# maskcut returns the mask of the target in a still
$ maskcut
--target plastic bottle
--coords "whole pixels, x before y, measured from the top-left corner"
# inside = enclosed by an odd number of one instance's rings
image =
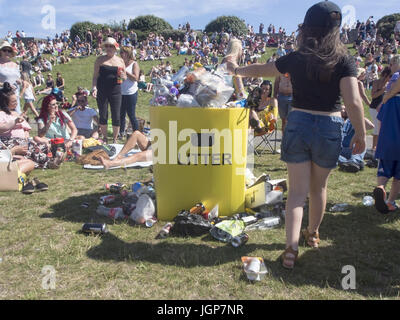
[[[331,206],[330,212],[342,212],[347,210],[345,209],[347,209],[349,205],[346,203],[341,203],[339,204],[335,204],[332,208]]]
[[[179,83],[183,82],[187,73],[189,72],[189,68],[185,66],[184,66],[172,77],[171,81],[173,82],[177,81]]]
[[[104,206],[99,206],[96,211],[97,214],[112,218],[113,219],[121,219],[125,218],[124,212],[122,207],[110,208],[108,208]]]
[[[372,206],[374,205],[374,201],[373,197],[369,196],[365,196],[362,201],[363,205],[366,206]]]

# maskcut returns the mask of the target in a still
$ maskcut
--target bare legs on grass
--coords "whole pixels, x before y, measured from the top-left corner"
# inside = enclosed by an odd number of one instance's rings
[[[108,168],[122,166],[131,164],[136,162],[149,161],[152,159],[152,151],[148,150],[149,142],[147,138],[139,131],[135,131],[130,137],[127,141],[122,149],[119,153],[113,160],[108,160],[103,158],[99,158],[105,169],[110,169]],[[127,157],[125,155],[136,146],[137,144],[142,152],[137,153]]]
[[[286,248],[290,248],[297,253],[303,215],[303,208],[308,194],[309,196],[309,216],[308,233],[318,232],[325,211],[326,203],[327,182],[331,169],[322,168],[312,162],[305,162],[303,163],[288,163],[289,181],[289,191],[286,206]],[[284,263],[288,268],[292,268],[294,264],[295,255],[289,252],[284,255]]]

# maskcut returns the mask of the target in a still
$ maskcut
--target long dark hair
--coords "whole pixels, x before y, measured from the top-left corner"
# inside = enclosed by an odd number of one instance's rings
[[[309,27],[303,25],[299,26],[299,33],[298,40],[299,52],[306,56],[306,69],[307,77],[311,80],[316,80],[322,82],[329,82],[335,67],[348,53],[347,49],[340,39],[340,27],[337,27],[337,21],[341,19],[341,13],[337,12],[332,12],[327,20],[327,23],[325,27]]]
[[[0,91],[0,109],[6,113],[6,114],[10,115],[11,113],[9,109],[10,97],[15,94],[15,93],[10,84],[11,83],[5,82],[4,81],[3,87]]]

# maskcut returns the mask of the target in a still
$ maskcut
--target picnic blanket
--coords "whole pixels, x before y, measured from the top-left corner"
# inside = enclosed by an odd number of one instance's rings
[[[109,170],[123,168],[141,168],[150,167],[153,163],[152,161],[148,161],[146,162],[138,162],[134,163],[121,167],[122,166],[113,167],[109,168]],[[93,170],[103,170],[105,166],[99,165],[95,165],[87,164],[83,166],[84,169]],[[111,159],[111,160],[115,158],[121,150],[122,150],[123,146],[122,144],[111,144],[111,146],[114,146],[116,150],[116,154],[109,158]],[[141,152],[141,151],[137,149],[133,149],[128,152],[126,156],[128,156]]]

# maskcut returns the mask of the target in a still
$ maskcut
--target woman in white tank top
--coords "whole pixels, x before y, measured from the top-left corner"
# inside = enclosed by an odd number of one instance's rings
[[[125,136],[126,122],[126,114],[128,114],[129,119],[131,123],[133,132],[138,130],[138,124],[135,113],[136,106],[138,94],[139,66],[133,54],[132,47],[123,46],[121,50],[121,56],[125,62],[126,68],[127,79],[123,82],[121,87],[122,95],[121,114],[120,136],[123,137]]]

